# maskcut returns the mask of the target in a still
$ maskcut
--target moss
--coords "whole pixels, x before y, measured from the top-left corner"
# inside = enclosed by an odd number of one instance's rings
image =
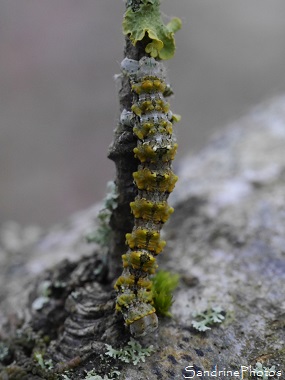
[[[157,313],[162,316],[171,316],[170,309],[173,303],[173,296],[172,294],[174,290],[178,285],[179,281],[179,275],[175,274],[165,271],[160,271],[152,278],[153,284],[153,293],[154,305]]]

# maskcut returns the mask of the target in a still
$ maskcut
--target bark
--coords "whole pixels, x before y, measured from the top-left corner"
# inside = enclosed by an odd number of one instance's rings
[[[36,238],[31,242],[24,230],[1,229],[1,312],[0,379],[55,379],[53,370],[42,370],[31,356],[36,349],[45,352],[46,358],[51,358],[58,373],[68,370],[69,379],[84,379],[88,370],[95,369],[102,377],[116,367],[120,372],[120,379],[180,379],[193,373],[184,370],[188,365],[197,370],[212,370],[216,364],[219,370],[240,371],[242,365],[255,367],[256,362],[262,362],[267,368],[274,365],[285,377],[285,306],[284,301],[285,259],[284,252],[285,206],[285,98],[281,98],[258,109],[219,135],[197,157],[186,157],[178,166],[179,182],[170,201],[175,207],[175,212],[165,229],[166,251],[161,255],[159,267],[181,274],[180,285],[174,295],[173,318],[160,318],[158,332],[140,341],[145,346],[153,345],[156,351],[137,366],[109,358],[105,355],[107,343],[115,347],[126,345],[130,337],[120,317],[114,314],[114,294],[111,286],[106,280],[106,259],[96,246],[86,246],[81,237],[92,226],[99,206],[73,217],[68,223]],[[211,306],[220,306],[224,312],[225,320],[205,332],[194,330],[192,313],[204,311]],[[47,301],[41,305],[40,300],[48,287]],[[221,373],[219,379],[236,378]],[[2,345],[10,348],[5,356]],[[60,256],[69,258],[60,262]],[[245,371],[244,378],[251,378]]]
[[[132,173],[136,171],[138,166],[139,162],[134,156],[133,150],[137,144],[137,138],[130,127],[123,124],[119,123],[115,131],[114,140],[109,149],[108,157],[113,160],[116,166],[116,177],[115,182],[118,194],[118,207],[113,211],[110,224],[113,232],[113,237],[110,246],[109,254],[112,265],[109,275],[110,279],[116,279],[121,273],[121,256],[126,250],[125,237],[126,233],[132,231],[134,224],[134,220],[133,216],[130,212],[130,204],[135,198],[137,191],[133,179]],[[126,110],[130,112],[133,99],[133,95],[128,77],[122,74],[121,77],[121,87],[119,94],[120,111]],[[147,38],[133,46],[128,37],[126,35],[125,44],[124,57],[137,60],[146,55],[145,51],[145,47],[149,41]],[[134,8],[140,4],[140,0],[136,0],[132,2]]]

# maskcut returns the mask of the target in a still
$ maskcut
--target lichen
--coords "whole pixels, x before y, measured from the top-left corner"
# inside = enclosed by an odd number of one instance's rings
[[[107,192],[106,196],[103,201],[104,205],[102,209],[99,212],[98,217],[98,227],[96,231],[87,235],[86,239],[88,243],[92,243],[96,242],[98,244],[103,248],[108,247],[111,237],[112,231],[109,224],[111,216],[113,211],[117,206],[117,200],[118,196],[116,186],[112,180],[107,183]]]
[[[134,9],[131,5],[128,7],[123,20],[123,33],[130,36],[129,37],[133,45],[147,37],[151,40],[146,46],[145,51],[152,57],[164,60],[170,59],[174,56],[175,48],[175,44],[174,33],[180,29],[182,25],[180,18],[173,18],[166,26],[162,21],[159,8],[160,2],[159,0],[142,0],[142,2],[138,8]]]
[[[221,323],[224,319],[225,318],[220,307],[213,307],[202,313],[194,313],[193,316],[198,318],[200,320],[192,322],[193,327],[199,331],[203,332],[207,330],[210,330],[212,325],[217,323]]]
[[[106,344],[107,350],[105,354],[106,355],[111,357],[112,358],[117,359],[125,363],[132,363],[136,365],[140,362],[145,362],[145,360],[146,356],[150,356],[151,353],[155,351],[152,345],[150,347],[144,348],[143,348],[139,342],[132,338],[131,338],[127,345],[127,346],[124,347],[120,349],[115,349],[110,345]]]
[[[95,369],[91,369],[93,370],[86,372],[86,376],[85,376],[84,380],[116,380],[120,374],[120,372],[116,370],[114,370],[109,373],[104,375],[104,377],[101,377],[103,376],[97,374]]]
[[[39,352],[35,352],[34,354],[34,358],[39,366],[44,370],[52,370],[54,366],[53,365],[52,360],[50,359],[45,360],[44,357],[43,353]]]
[[[272,378],[273,376],[277,375],[279,378],[278,374],[276,374],[276,368],[275,366],[267,367],[263,366],[261,362],[257,362],[255,368],[250,370],[250,377],[256,377],[256,378],[264,380],[268,380],[268,378]]]

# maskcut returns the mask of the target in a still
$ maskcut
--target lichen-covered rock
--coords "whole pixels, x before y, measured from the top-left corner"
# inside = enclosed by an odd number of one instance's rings
[[[154,347],[154,352],[137,365],[121,362],[117,359],[107,360],[105,343],[111,344],[115,348],[125,346],[130,338],[120,318],[112,315],[114,296],[108,285],[100,285],[92,280],[91,274],[85,276],[86,282],[66,276],[64,280],[69,291],[63,292],[66,314],[57,329],[49,349],[54,358],[69,363],[72,357],[81,357],[83,362],[70,373],[70,379],[84,379],[87,370],[94,368],[102,376],[117,367],[121,379],[143,380],[192,378],[194,371],[198,378],[209,378],[206,373],[204,377],[198,371],[211,371],[216,369],[222,372],[216,378],[222,379],[239,378],[222,371],[243,371],[244,378],[250,378],[245,367],[255,368],[257,362],[263,363],[264,368],[275,366],[275,371],[281,371],[279,378],[285,378],[285,149],[285,98],[280,98],[255,110],[248,116],[240,120],[218,136],[196,157],[189,157],[180,162],[178,172],[180,179],[170,202],[176,209],[164,231],[167,247],[159,263],[160,267],[181,274],[180,286],[175,293],[172,311],[173,318],[160,319],[158,332],[141,340],[141,344]],[[202,333],[193,327],[193,312],[200,313],[215,307],[222,309],[223,320]],[[54,236],[52,232],[33,245],[32,253],[36,251],[43,260],[53,250],[53,246],[46,243]],[[70,230],[67,224],[59,233],[63,242],[80,239],[78,229]],[[80,273],[83,277],[88,265],[78,263],[70,266],[70,273]],[[81,224],[90,225],[94,216],[87,212],[80,215]],[[11,290],[7,276],[1,294],[4,303],[5,288]],[[70,347],[70,352],[58,350],[60,343]],[[37,260],[33,254],[31,261],[27,258],[27,268],[33,268],[32,261]],[[48,277],[51,282],[55,282],[55,277]],[[60,238],[56,249],[60,251]],[[16,278],[10,273],[10,281]]]

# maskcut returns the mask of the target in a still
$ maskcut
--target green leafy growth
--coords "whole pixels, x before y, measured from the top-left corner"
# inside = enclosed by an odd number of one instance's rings
[[[263,367],[262,363],[258,362],[257,361],[256,366],[252,371],[252,373],[251,377],[257,377],[258,379],[267,380],[268,380],[269,377],[273,377],[268,375],[271,373],[269,372],[274,372],[276,371],[275,366],[269,367]]]
[[[44,370],[52,370],[53,368],[53,364],[51,359],[45,360],[44,361],[43,354],[40,352],[35,352],[34,354],[34,358],[37,362],[40,367]]]
[[[86,238],[88,243],[92,243],[94,242],[98,243],[102,247],[108,246],[111,238],[112,231],[109,224],[112,212],[117,206],[117,201],[118,195],[116,189],[115,183],[111,180],[107,185],[107,194],[104,200],[104,208],[99,211],[98,218],[98,222],[99,226],[95,232],[90,234]]]
[[[179,284],[179,275],[175,274],[165,271],[160,271],[152,278],[153,286],[153,292],[154,306],[158,314],[162,316],[166,316],[171,317],[170,309],[173,303],[173,292]]]
[[[41,310],[44,306],[44,305],[50,301],[51,289],[51,282],[47,280],[40,283],[37,290],[38,296],[33,302],[32,304],[32,308],[35,310]]]
[[[106,355],[119,360],[126,363],[132,363],[136,365],[140,362],[145,362],[145,360],[146,356],[150,356],[151,353],[155,351],[152,345],[151,346],[147,348],[143,348],[140,343],[135,340],[131,338],[127,345],[123,348],[118,350],[107,344],[104,345],[108,348],[105,354]]]
[[[146,53],[150,54],[150,56],[164,60],[170,59],[174,56],[175,48],[175,44],[174,33],[180,29],[182,25],[180,18],[174,18],[166,25],[163,23],[159,9],[160,1],[158,0],[142,0],[142,3],[139,8],[134,10],[131,5],[128,7],[123,20],[123,32],[126,36],[128,34],[133,45],[147,37],[152,41],[147,44],[145,49]]]
[[[85,377],[84,380],[116,380],[120,374],[120,372],[116,370],[111,371],[110,374],[105,374],[103,378],[101,375],[96,374],[96,373],[95,369],[91,369],[93,370],[87,372]]]
[[[212,328],[208,326],[210,326],[217,323],[221,323],[224,319],[225,318],[222,313],[222,309],[219,307],[215,307],[208,309],[206,312],[202,313],[194,313],[193,316],[199,319],[197,320],[199,321],[193,321],[192,323],[193,327],[199,331],[203,332]]]
[[[2,342],[0,342],[0,361],[4,360],[9,354],[9,348]]]

